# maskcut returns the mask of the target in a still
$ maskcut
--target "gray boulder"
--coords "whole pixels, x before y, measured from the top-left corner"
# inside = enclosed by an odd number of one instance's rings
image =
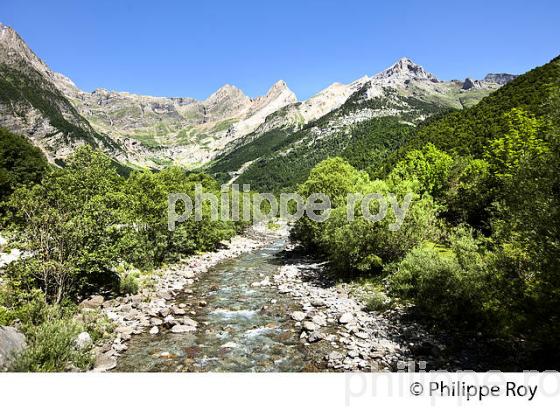
[[[5,370],[9,365],[11,361],[15,356],[26,348],[26,339],[24,335],[16,330],[14,327],[4,326],[0,326],[0,371]]]

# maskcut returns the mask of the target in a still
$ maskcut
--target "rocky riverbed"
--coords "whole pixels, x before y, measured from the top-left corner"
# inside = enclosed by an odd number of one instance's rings
[[[176,297],[181,293],[190,294],[191,288],[201,275],[220,262],[254,250],[266,245],[268,241],[272,240],[274,236],[250,235],[236,236],[223,245],[223,249],[213,252],[193,256],[179,263],[156,272],[154,276],[155,284],[148,289],[142,289],[139,294],[107,300],[100,296],[94,296],[82,302],[81,307],[87,309],[101,309],[116,325],[114,333],[114,339],[96,348],[96,360],[94,371],[107,371],[116,367],[118,358],[128,349],[128,343],[133,336],[145,333],[156,335],[165,329],[176,334],[194,332],[199,324],[191,317],[197,312],[185,310],[186,304],[176,303]]]
[[[82,304],[94,308],[98,305],[117,325],[114,339],[97,349],[96,371],[246,371],[358,371],[403,370],[413,363],[417,371],[421,367],[453,369],[453,364],[442,361],[443,345],[418,324],[402,321],[402,311],[392,309],[381,312],[369,311],[361,300],[353,295],[349,284],[332,282],[325,273],[326,265],[293,251],[294,245],[288,240],[286,226],[274,232],[262,227],[243,236],[235,237],[219,251],[193,257],[159,272],[154,289],[144,289],[137,295],[105,301],[98,297],[87,300]]]
[[[327,368],[340,371],[358,371],[403,370],[412,363],[433,361],[433,355],[438,355],[441,347],[421,326],[404,325],[399,318],[400,312],[392,310],[383,313],[366,311],[366,306],[349,292],[349,286],[343,283],[336,284],[329,280],[324,271],[326,267],[324,263],[319,263],[299,257],[292,259],[286,257],[286,263],[273,278],[271,285],[276,287],[279,293],[291,295],[300,304],[300,309],[289,314],[300,333],[301,342],[305,345],[322,345],[323,351],[327,352],[324,357]],[[291,243],[287,250],[293,248]]]

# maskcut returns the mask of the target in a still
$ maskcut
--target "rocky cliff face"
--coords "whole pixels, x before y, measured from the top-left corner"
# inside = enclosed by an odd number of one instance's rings
[[[510,82],[519,76],[516,75],[504,73],[500,73],[496,74],[494,73],[490,73],[485,76],[484,81],[489,82],[498,83],[496,84],[504,85]]]
[[[73,86],[72,82],[61,75],[53,72],[31,51],[17,33],[10,28],[0,23],[0,126],[24,135],[43,150],[51,161],[64,158],[78,146],[87,143],[109,152],[114,156],[124,160],[126,156],[118,145],[108,137],[97,133],[64,95],[64,90]]]

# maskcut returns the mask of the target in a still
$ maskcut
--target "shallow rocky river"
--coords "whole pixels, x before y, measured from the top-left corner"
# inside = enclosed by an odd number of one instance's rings
[[[188,293],[180,293],[175,302],[183,307],[198,324],[197,331],[177,334],[168,330],[155,335],[145,334],[137,335],[130,340],[127,351],[119,358],[116,371],[235,371],[239,372],[262,371],[311,371],[320,370],[323,353],[318,349],[309,349],[300,342],[300,334],[288,313],[300,307],[290,295],[279,293],[275,286],[265,286],[278,271],[283,259],[277,254],[285,247],[286,239],[279,238],[267,246],[219,263],[201,276]]]
[[[100,352],[97,369],[124,372],[160,371],[181,372],[270,372],[357,371],[402,370],[404,365],[424,363],[428,369],[449,369],[465,367],[465,358],[450,363],[443,353],[445,346],[435,339],[419,325],[401,320],[400,310],[377,312],[368,311],[363,301],[355,296],[350,285],[330,281],[324,270],[325,264],[294,251],[294,245],[287,240],[287,229],[280,232],[252,232],[246,237],[239,237],[222,250],[212,254],[201,255],[169,268],[162,275],[158,285],[151,293],[123,298],[104,304],[106,314],[119,324],[116,330],[117,338]]]

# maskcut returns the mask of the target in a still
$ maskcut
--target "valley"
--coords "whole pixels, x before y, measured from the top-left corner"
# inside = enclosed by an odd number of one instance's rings
[[[14,349],[0,367],[11,371],[66,371],[291,372],[403,370],[403,362],[425,363],[429,370],[558,368],[559,254],[560,56],[523,74],[488,74],[482,79],[442,80],[405,56],[377,74],[368,74],[347,84],[336,83],[301,101],[283,80],[276,81],[263,96],[251,97],[230,83],[203,99],[147,96],[105,89],[81,90],[71,79],[50,69],[13,29],[0,23],[0,261],[0,327]],[[234,197],[222,191],[233,184],[250,184],[249,196],[295,192],[306,198],[321,192],[332,202],[323,222],[305,215],[288,225],[275,216],[263,222],[256,217],[267,205],[242,204],[252,219],[240,222],[214,216],[212,201],[201,207],[199,217],[185,219],[172,230],[169,215],[187,203],[170,203],[172,194],[220,196],[219,209],[230,209]],[[375,198],[366,208],[347,210],[347,196]],[[384,208],[380,197],[407,203],[406,209]],[[379,221],[367,217],[367,213],[384,215]]]

